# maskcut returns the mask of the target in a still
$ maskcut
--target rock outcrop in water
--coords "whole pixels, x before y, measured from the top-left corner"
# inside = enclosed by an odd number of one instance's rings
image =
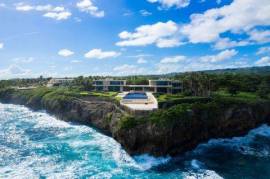
[[[213,108],[194,108],[188,111],[187,118],[180,118],[168,124],[153,122],[150,115],[144,117],[143,122],[138,122],[134,125],[127,127],[120,127],[121,119],[125,115],[125,111],[119,108],[117,104],[112,101],[96,97],[89,97],[86,99],[77,99],[67,100],[61,103],[59,101],[51,100],[45,101],[41,99],[35,100],[30,100],[20,95],[15,95],[11,92],[0,96],[0,102],[24,105],[36,110],[43,109],[63,120],[77,122],[96,127],[107,134],[113,137],[132,155],[147,153],[157,156],[172,155],[181,154],[194,148],[199,144],[213,138],[225,138],[244,135],[250,130],[264,123],[270,124],[270,101],[263,101],[252,103],[219,104]],[[140,120],[135,117],[133,120]]]

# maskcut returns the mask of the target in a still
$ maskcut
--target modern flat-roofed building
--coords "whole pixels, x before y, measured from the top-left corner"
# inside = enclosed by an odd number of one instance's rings
[[[96,80],[93,82],[93,86],[94,86],[96,91],[113,91],[120,92],[124,91],[124,87],[126,86],[126,80],[117,80],[109,79],[106,79],[102,80]]]
[[[93,82],[93,86],[94,86],[96,91],[114,91],[118,92],[129,91],[139,91],[146,92],[165,93],[176,93],[181,92],[182,88],[182,84],[180,81],[162,80],[149,80],[149,84],[147,85],[127,85],[125,80],[116,80],[107,79],[103,80],[96,80]]]
[[[74,78],[53,78],[47,83],[47,87],[60,86],[66,86],[70,84],[74,81]]]

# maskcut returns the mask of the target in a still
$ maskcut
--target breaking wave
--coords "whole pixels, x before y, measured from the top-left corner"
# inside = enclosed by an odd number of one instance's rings
[[[253,177],[259,178],[270,177],[270,126],[264,125],[251,131],[244,137],[238,137],[230,139],[219,139],[211,140],[207,143],[199,145],[196,149],[184,155],[176,157],[164,157],[156,158],[146,154],[132,157],[126,153],[114,139],[100,133],[94,129],[86,126],[61,121],[43,112],[34,112],[25,107],[17,105],[0,104],[0,178],[189,178],[229,178],[237,176],[240,178]]]

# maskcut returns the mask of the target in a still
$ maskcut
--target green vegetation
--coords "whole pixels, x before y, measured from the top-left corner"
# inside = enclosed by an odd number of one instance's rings
[[[89,94],[94,96],[103,97],[107,97],[112,98],[116,96],[117,96],[118,93],[116,92],[90,92]]]
[[[178,120],[189,120],[190,118],[190,114],[192,105],[188,104],[179,104],[167,109],[161,109],[155,112],[150,115],[149,119],[151,122],[152,123],[160,125],[166,127],[169,125],[173,125]]]
[[[177,73],[165,75],[138,76],[118,77],[113,79],[126,79],[128,84],[138,84],[143,85],[148,84],[148,80],[164,78],[181,81],[183,84],[183,89],[181,93],[177,94],[154,94],[158,100],[160,109],[151,113],[148,117],[144,118],[131,116],[125,116],[120,120],[119,127],[129,129],[133,127],[146,122],[150,122],[154,124],[165,126],[172,125],[180,121],[186,121],[191,120],[190,115],[191,111],[200,111],[200,115],[207,115],[208,119],[214,119],[221,111],[225,106],[237,105],[254,104],[270,100],[270,67],[264,67],[260,68],[253,68],[234,70],[234,69],[199,72],[187,73]],[[69,103],[80,98],[86,99],[91,97],[104,98],[119,102],[121,98],[117,97],[117,92],[94,92],[92,84],[93,80],[98,79],[103,79],[109,77],[85,77],[79,76],[72,83],[64,87],[45,88],[44,86],[50,78],[23,79],[5,80],[0,81],[0,99],[16,97],[28,104],[41,104],[52,110],[56,109],[67,108]],[[38,88],[29,90],[15,90],[10,87],[26,87],[33,86]],[[109,114],[107,120],[109,122],[111,118]]]
[[[139,125],[147,122],[146,119],[147,118],[137,117],[137,118],[133,116],[127,115],[124,116],[120,119],[119,126],[120,129],[131,129]]]

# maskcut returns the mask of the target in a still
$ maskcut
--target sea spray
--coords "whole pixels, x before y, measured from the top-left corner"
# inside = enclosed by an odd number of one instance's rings
[[[146,154],[132,157],[126,153],[116,141],[110,137],[102,134],[91,127],[70,123],[58,120],[54,117],[47,114],[44,111],[34,112],[23,106],[15,105],[0,104],[0,178],[110,178],[206,178],[230,178],[235,176],[240,178],[253,177],[261,178],[266,177],[270,177],[270,159],[269,155],[270,147],[270,127],[265,125],[253,130],[246,137],[238,137],[230,139],[219,139],[211,140],[207,143],[199,145],[196,149],[183,155],[174,158],[168,157],[155,158]]]

